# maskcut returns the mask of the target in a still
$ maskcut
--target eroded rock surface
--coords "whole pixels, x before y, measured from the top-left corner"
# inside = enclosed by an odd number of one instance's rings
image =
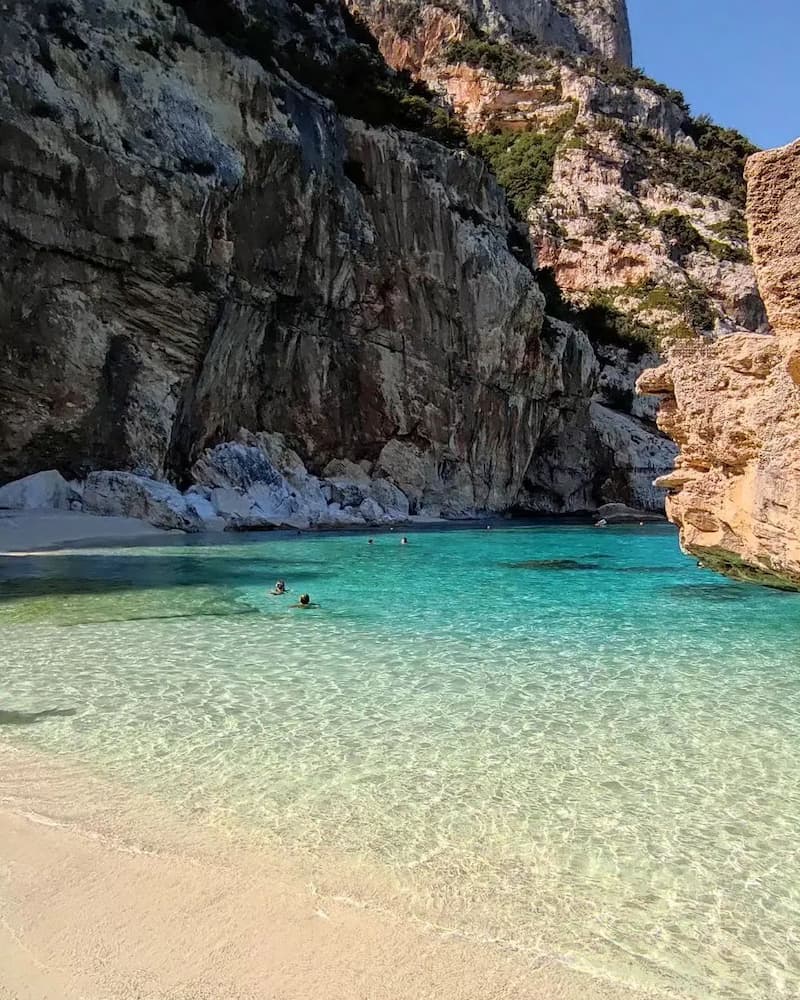
[[[128,474],[132,480],[90,480],[88,505],[155,510],[148,480],[169,480],[184,490],[210,448],[235,440],[241,426],[258,435],[279,435],[297,462],[276,483],[260,479],[260,500],[239,485],[210,483],[194,502],[162,515],[195,526],[215,518],[290,517],[316,509],[356,524],[381,510],[411,510],[455,516],[524,505],[550,440],[579,440],[590,420],[596,377],[590,362],[566,374],[566,366],[592,351],[577,331],[543,335],[543,302],[526,245],[502,192],[478,159],[412,134],[342,118],[329,102],[289,74],[301,44],[307,78],[329,72],[347,39],[338,4],[228,4],[224,32],[202,4],[122,0],[107,2],[30,0],[0,10],[0,288],[3,371],[0,383],[0,482],[52,467],[69,477]],[[369,464],[374,485],[357,507],[324,495],[323,470],[335,458]],[[590,463],[568,487],[589,508],[609,498]],[[545,510],[570,508],[551,475],[552,488],[538,500]],[[236,37],[233,8],[258,16]],[[519,5],[495,6],[512,33],[525,28],[507,21]],[[591,27],[576,1],[568,23]],[[201,24],[188,11],[206,10]]]
[[[671,491],[667,504],[668,516],[680,527],[682,547],[710,567],[735,577],[779,587],[800,589],[800,394],[796,366],[800,321],[800,142],[782,149],[759,154],[748,163],[748,219],[759,282],[775,332],[770,336],[732,335],[698,345],[675,345],[663,366],[645,373],[640,380],[641,391],[662,395],[659,424],[681,447],[675,470],[659,482]]]
[[[395,33],[399,44],[411,33],[408,27],[423,20],[444,25],[461,25],[466,21],[487,33],[508,38],[532,38],[541,44],[561,47],[572,52],[593,54],[630,66],[632,62],[631,34],[625,0],[503,0],[446,0],[442,2],[422,0],[347,0],[348,5],[364,14],[372,24],[383,23],[398,29]]]

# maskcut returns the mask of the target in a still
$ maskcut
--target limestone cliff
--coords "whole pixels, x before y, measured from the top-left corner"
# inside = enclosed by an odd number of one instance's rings
[[[349,92],[367,59],[365,46],[348,36],[337,6],[206,2],[36,0],[0,10],[0,242],[0,347],[0,477],[5,480],[51,467],[73,477],[103,468],[187,482],[203,449],[247,431],[281,433],[314,473],[344,456],[407,490],[413,506],[458,515],[525,505],[529,472],[541,445],[559,438],[566,425],[584,427],[598,379],[596,358],[584,334],[566,325],[542,330],[543,299],[530,266],[530,255],[501,191],[478,159],[418,135],[345,118],[320,91],[334,81],[340,108],[393,97],[393,82],[380,79],[373,92]],[[536,488],[539,509],[571,509],[621,497],[603,495],[593,468],[588,482]],[[422,96],[413,93],[396,101],[399,118],[430,114]]]
[[[431,0],[348,0],[349,5],[362,13],[385,44],[391,45],[390,34],[401,47],[415,35],[422,19],[454,33],[461,33],[470,24],[489,34],[510,39],[533,39],[540,44],[562,47],[571,52],[597,55],[630,67],[632,60],[631,36],[625,0],[487,0]]]
[[[406,0],[400,5],[379,0],[348,0],[349,5],[367,21],[389,63],[424,81],[456,110],[473,136],[472,147],[489,161],[523,217],[530,223],[540,266],[551,268],[564,294],[577,306],[597,310],[621,338],[658,342],[664,335],[686,337],[699,330],[760,330],[766,320],[750,263],[743,215],[744,189],[742,173],[745,157],[755,149],[739,134],[691,116],[682,95],[631,68],[626,3],[578,2],[556,4],[493,0],[472,5],[451,0]],[[573,37],[554,37],[539,20],[555,6],[574,28]],[[586,46],[580,39],[591,35],[598,43]],[[518,30],[508,29],[512,11]],[[520,20],[535,19],[523,32]]]
[[[670,518],[680,526],[682,546],[706,565],[734,577],[785,588],[800,589],[800,369],[798,365],[800,329],[800,142],[782,149],[756,155],[748,162],[748,220],[758,279],[775,333],[769,336],[737,335],[672,348],[665,365],[641,376],[641,390],[664,396],[658,423],[681,447],[676,470],[660,482],[671,491],[667,506]]]

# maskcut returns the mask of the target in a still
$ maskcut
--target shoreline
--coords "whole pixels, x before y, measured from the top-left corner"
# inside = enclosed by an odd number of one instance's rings
[[[653,1000],[662,993],[625,985],[578,970],[554,958],[530,958],[495,943],[477,941],[394,913],[372,900],[356,901],[350,893],[347,869],[272,849],[256,849],[247,839],[202,822],[190,822],[148,797],[113,784],[74,764],[0,740],[0,949],[7,957],[0,972],[0,998],[42,1000],[56,995],[65,1000],[105,1000],[110,996],[143,1000],[254,1000],[271,996],[305,1000],[637,1000]]]
[[[20,511],[0,509],[0,557],[16,558],[41,555],[51,555],[94,547],[103,548],[191,544],[193,539],[208,544],[235,544],[260,538],[281,539],[357,535],[380,535],[443,530],[451,531],[545,526],[585,526],[592,523],[592,513],[559,515],[532,515],[528,517],[507,517],[503,515],[491,515],[470,519],[412,517],[409,521],[393,525],[358,525],[334,528],[327,527],[298,529],[278,528],[257,531],[191,532],[158,528],[136,518],[108,516],[78,512],[43,510]],[[646,527],[671,527],[665,520],[647,522]],[[617,524],[608,528],[640,527],[632,524]]]

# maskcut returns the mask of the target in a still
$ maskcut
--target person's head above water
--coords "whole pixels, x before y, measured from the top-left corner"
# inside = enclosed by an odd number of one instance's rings
[[[278,580],[275,585],[275,591],[281,591],[285,590],[285,580]]]
[[[403,537],[400,544],[405,545],[409,544],[408,541],[407,537],[403,536]]]
[[[306,594],[301,595],[299,600],[301,605],[306,606],[310,604],[310,595],[306,593]]]

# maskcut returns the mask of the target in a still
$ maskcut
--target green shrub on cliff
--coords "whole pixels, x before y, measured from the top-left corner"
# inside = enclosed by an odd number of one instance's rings
[[[656,225],[667,241],[670,259],[677,262],[682,261],[688,254],[707,247],[706,241],[687,217],[675,209],[671,209],[658,214],[655,220]]]
[[[747,242],[749,237],[747,225],[744,215],[741,211],[733,211],[728,219],[714,224],[709,227],[717,236],[724,240]]]
[[[685,129],[695,143],[695,147],[674,145],[647,129],[630,130],[629,138],[640,154],[640,174],[658,183],[671,183],[680,188],[715,197],[727,201],[740,208],[744,206],[746,195],[744,168],[747,158],[758,149],[737,131],[716,125],[706,115],[696,119],[687,119]]]
[[[526,66],[526,60],[519,48],[503,42],[490,41],[483,38],[475,37],[452,42],[444,49],[444,58],[449,63],[461,63],[488,71],[500,82],[510,86],[515,85]]]
[[[560,139],[553,133],[528,131],[516,132],[505,130],[493,134],[489,133],[474,136],[469,139],[470,149],[488,161],[498,180],[505,189],[520,215],[525,216],[530,208],[537,203],[546,190],[552,178],[554,160]]]
[[[619,63],[595,57],[588,57],[587,61],[599,79],[610,85],[632,88],[640,87],[649,90],[665,100],[669,101],[688,114],[689,106],[682,92],[664,85],[650,77],[637,67],[627,67]]]
[[[545,130],[521,130],[503,129],[471,136],[468,143],[471,151],[485,159],[491,167],[499,182],[505,189],[516,211],[523,217],[541,199],[552,179],[555,155],[566,133],[575,121],[576,110],[572,109]]]

